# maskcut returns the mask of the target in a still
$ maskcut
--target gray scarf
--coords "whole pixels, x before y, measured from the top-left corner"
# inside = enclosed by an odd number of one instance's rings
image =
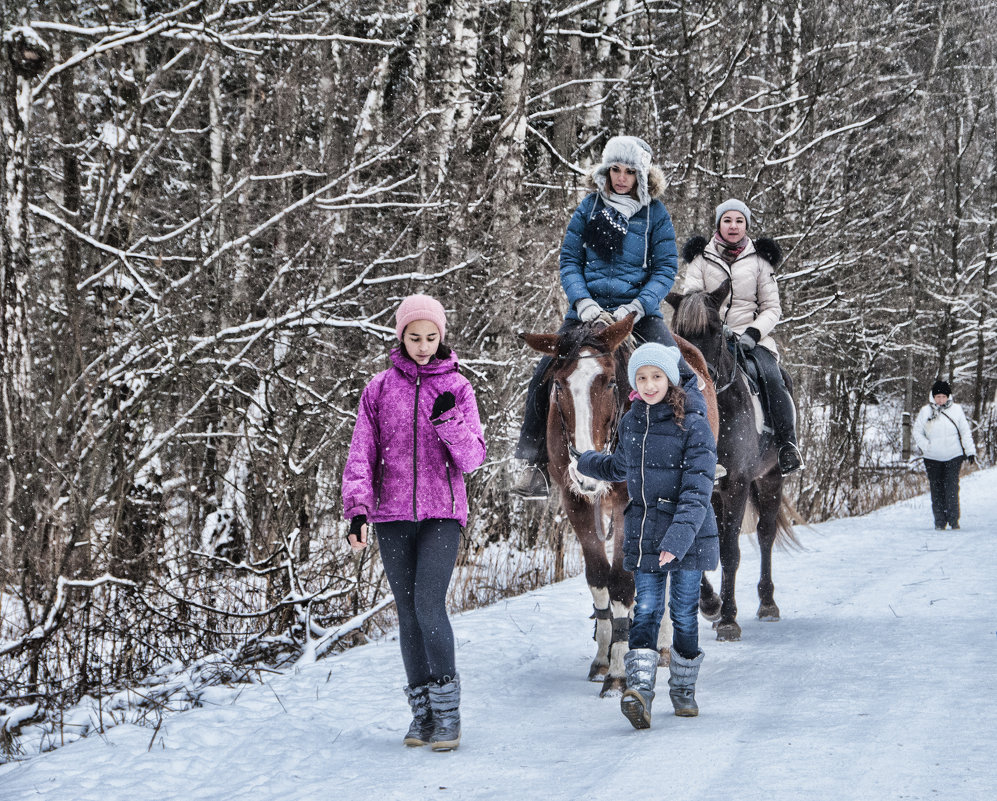
[[[629,219],[642,207],[639,201],[629,195],[619,194],[612,192],[601,191],[600,195],[605,203],[618,211]]]

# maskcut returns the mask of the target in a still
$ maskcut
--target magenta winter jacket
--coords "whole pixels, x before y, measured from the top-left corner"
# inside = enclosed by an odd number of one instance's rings
[[[482,464],[486,453],[475,396],[469,381],[457,371],[458,361],[455,353],[421,366],[405,356],[398,347],[389,354],[395,366],[375,376],[363,390],[342,484],[344,515],[347,519],[363,513],[371,523],[435,518],[456,519],[465,526],[468,512],[464,475]],[[456,406],[431,423],[430,416],[436,397],[448,391],[454,393]]]

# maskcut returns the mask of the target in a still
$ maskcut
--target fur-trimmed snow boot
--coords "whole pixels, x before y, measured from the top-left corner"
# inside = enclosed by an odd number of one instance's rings
[[[413,714],[413,720],[404,739],[404,745],[411,747],[420,747],[429,743],[434,730],[433,717],[429,697],[429,689],[428,685],[415,686],[417,687],[405,686],[405,693]]]
[[[630,649],[624,657],[627,687],[621,699],[621,710],[624,715],[636,729],[645,729],[651,726],[651,708],[653,699],[659,656],[657,649]]]
[[[456,675],[443,683],[430,682],[428,689],[434,727],[430,740],[432,751],[446,751],[455,750],[460,743],[461,729],[459,708],[460,702],[460,677]]]
[[[671,653],[669,685],[669,694],[675,711],[675,715],[689,717],[697,716],[699,711],[695,698],[695,686],[700,668],[704,655],[701,650],[694,659],[687,659],[681,656],[673,647]]]

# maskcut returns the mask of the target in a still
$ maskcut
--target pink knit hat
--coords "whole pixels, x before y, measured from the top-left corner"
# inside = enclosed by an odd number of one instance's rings
[[[446,328],[446,320],[445,311],[441,303],[433,297],[423,294],[415,294],[407,297],[402,301],[396,312],[396,332],[398,339],[402,340],[405,327],[412,322],[422,320],[430,321],[436,325],[440,333],[440,341],[444,339]]]

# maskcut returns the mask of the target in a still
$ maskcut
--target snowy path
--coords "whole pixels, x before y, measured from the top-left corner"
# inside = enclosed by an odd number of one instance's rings
[[[618,699],[598,699],[597,686],[583,680],[592,654],[590,596],[578,578],[455,619],[465,697],[463,742],[459,751],[445,755],[399,745],[408,722],[398,644],[387,639],[240,691],[219,688],[211,694],[212,705],[171,717],[157,731],[126,725],[32,760],[0,767],[0,801],[192,801],[462,799],[605,799],[647,797],[735,801],[990,800],[997,797],[997,705],[993,685],[997,656],[997,469],[963,479],[963,531],[935,533],[924,496],[863,517],[827,523],[801,533],[807,551],[775,554],[776,597],[784,619],[777,624],[755,621],[757,552],[746,540],[738,586],[743,632],[741,643],[717,644],[707,622],[700,631],[706,656],[697,694],[702,712],[695,720],[674,718],[663,687],[651,731],[635,732],[619,713]]]

